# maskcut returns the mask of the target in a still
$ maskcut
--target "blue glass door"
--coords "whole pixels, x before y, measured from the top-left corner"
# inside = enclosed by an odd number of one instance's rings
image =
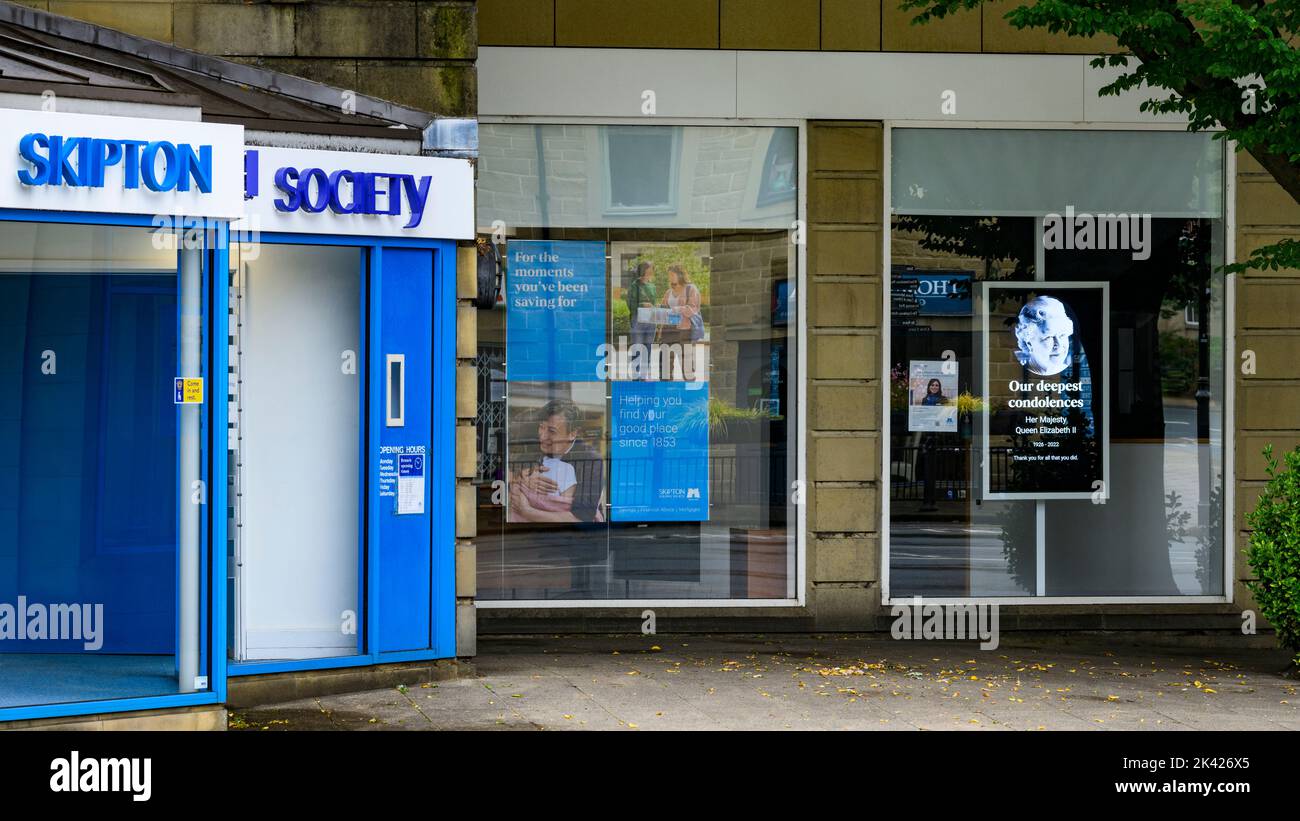
[[[25,637],[0,642],[0,652],[86,652],[87,640],[70,638],[49,614],[73,605],[84,620],[102,613],[90,646],[100,653],[171,653],[175,651],[176,573],[176,410],[172,402],[171,380],[176,366],[176,275],[0,274],[0,382],[4,385],[0,419],[4,508],[0,516],[0,553],[10,572],[0,572],[0,601],[38,607],[26,615]],[[32,636],[37,613],[47,615],[45,635]]]

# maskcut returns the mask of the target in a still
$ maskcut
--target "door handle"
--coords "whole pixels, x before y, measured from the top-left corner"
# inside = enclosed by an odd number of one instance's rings
[[[404,427],[405,391],[404,369],[405,361],[404,354],[387,354],[386,359],[386,423],[388,427]]]

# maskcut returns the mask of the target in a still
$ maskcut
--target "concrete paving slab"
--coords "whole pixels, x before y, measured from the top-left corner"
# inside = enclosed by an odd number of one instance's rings
[[[231,728],[256,730],[325,729],[366,730],[826,730],[1217,730],[1300,729],[1300,681],[1284,676],[1286,654],[1253,646],[1215,650],[1198,647],[1150,647],[1115,642],[1022,636],[987,653],[971,642],[892,641],[887,635],[834,635],[588,636],[479,637],[478,678],[310,699],[232,712]]]

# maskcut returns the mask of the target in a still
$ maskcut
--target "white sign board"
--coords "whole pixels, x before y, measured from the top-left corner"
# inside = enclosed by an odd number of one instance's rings
[[[474,182],[471,162],[462,159],[248,146],[245,163],[246,219],[233,226],[236,231],[278,232],[437,239],[470,239],[474,237]]]
[[[236,218],[244,212],[242,181],[243,126],[233,125],[52,112],[0,109],[0,209],[25,209],[101,213]]]
[[[396,513],[400,515],[424,513],[425,482],[424,453],[398,455],[398,493]]]

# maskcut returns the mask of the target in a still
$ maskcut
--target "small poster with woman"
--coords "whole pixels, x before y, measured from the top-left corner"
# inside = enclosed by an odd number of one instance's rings
[[[958,367],[956,361],[930,360],[911,360],[909,366],[908,431],[912,432],[957,431],[957,420]]]
[[[709,252],[707,243],[684,242],[680,243],[613,243],[610,253],[616,264],[612,303],[612,346],[620,358],[612,370],[614,380],[707,381],[707,345],[709,334],[707,319],[710,284]]]

